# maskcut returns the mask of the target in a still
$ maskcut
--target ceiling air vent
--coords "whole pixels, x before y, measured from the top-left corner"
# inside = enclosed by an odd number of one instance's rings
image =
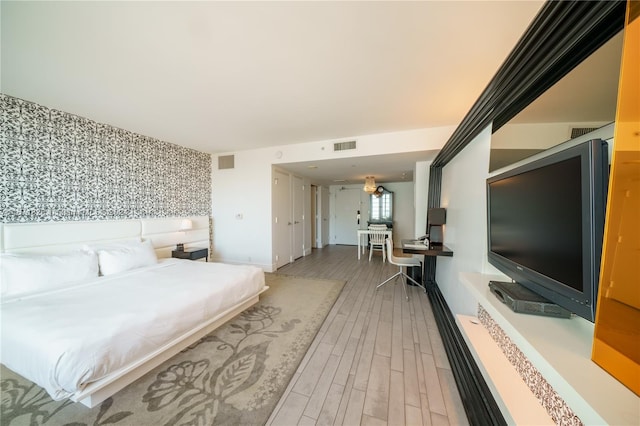
[[[590,127],[586,128],[572,128],[570,138],[572,139],[586,134],[598,129],[599,128],[593,127]]]
[[[353,141],[349,141],[341,142],[334,143],[334,151],[339,151],[356,149],[356,142],[354,139]]]
[[[219,156],[218,159],[218,168],[219,170],[226,169],[233,169],[234,167],[234,155],[225,155],[223,156]]]

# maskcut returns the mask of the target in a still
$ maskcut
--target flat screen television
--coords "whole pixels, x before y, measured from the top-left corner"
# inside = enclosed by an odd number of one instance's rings
[[[547,156],[522,165],[487,179],[488,261],[511,279],[552,302],[594,323],[605,215],[608,180],[608,158],[606,141],[595,139],[559,150]]]

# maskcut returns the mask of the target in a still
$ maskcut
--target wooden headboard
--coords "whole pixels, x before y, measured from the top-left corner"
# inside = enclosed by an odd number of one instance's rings
[[[209,218],[205,216],[149,219],[138,219],[95,221],[21,223],[0,224],[0,253],[21,253],[58,254],[81,248],[86,244],[94,245],[136,240],[151,240],[159,258],[166,258],[171,256],[171,252],[178,243],[184,243],[186,247],[209,247]],[[180,231],[181,222],[185,219],[190,219],[193,226],[191,230],[185,231]]]

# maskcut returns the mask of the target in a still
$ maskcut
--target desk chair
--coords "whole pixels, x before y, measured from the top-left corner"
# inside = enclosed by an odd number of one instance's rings
[[[408,279],[418,286],[424,288],[423,286],[405,273],[402,267],[410,267],[421,266],[421,262],[418,258],[408,257],[396,257],[393,253],[393,242],[391,238],[386,240],[386,245],[388,257],[390,263],[399,267],[399,271],[395,274],[376,286],[376,290],[390,281],[401,277],[403,282],[403,289],[407,300],[409,300],[406,288]]]
[[[369,239],[369,261],[371,261],[373,250],[380,250],[382,253],[382,258],[385,263],[385,251],[386,229],[386,225],[384,228],[369,226],[369,232],[370,230]]]

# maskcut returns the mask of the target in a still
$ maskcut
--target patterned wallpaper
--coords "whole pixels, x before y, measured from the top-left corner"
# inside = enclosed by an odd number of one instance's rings
[[[211,216],[211,155],[165,142],[9,96],[0,93],[0,222],[29,222],[119,219],[200,215]]]

